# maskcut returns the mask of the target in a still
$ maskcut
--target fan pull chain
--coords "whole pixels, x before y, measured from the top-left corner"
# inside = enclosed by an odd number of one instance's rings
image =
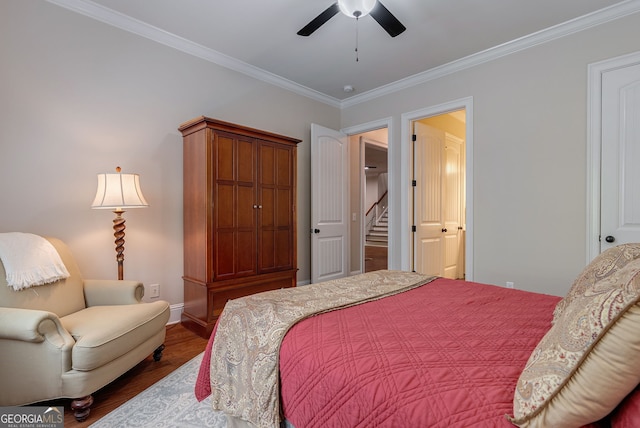
[[[356,58],[356,62],[359,62],[358,43],[358,24],[359,18],[360,17],[356,16],[356,33],[355,37],[356,41],[355,48]]]

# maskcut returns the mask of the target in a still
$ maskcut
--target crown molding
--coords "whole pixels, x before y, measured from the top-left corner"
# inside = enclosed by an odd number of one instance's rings
[[[468,56],[371,90],[342,100],[340,104],[340,108],[347,108],[386,95],[455,73],[532,47],[558,39],[635,13],[640,12],[640,0],[628,0],[623,2],[551,27]]]
[[[374,89],[342,100],[324,94],[194,42],[98,4],[90,0],[47,0],[48,2],[178,50],[256,79],[341,109],[349,107],[464,70],[577,32],[636,13],[640,11],[640,0],[629,0],[503,44],[425,71]]]
[[[46,0],[51,3],[115,27],[132,33],[224,67],[262,81],[335,107],[340,107],[340,100],[326,95],[282,77],[186,39],[134,18],[98,4],[90,0]]]

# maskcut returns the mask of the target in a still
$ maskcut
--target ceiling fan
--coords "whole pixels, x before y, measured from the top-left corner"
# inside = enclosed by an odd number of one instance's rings
[[[339,12],[347,16],[358,19],[369,14],[374,18],[391,37],[395,37],[405,31],[406,27],[378,0],[338,0],[321,13],[298,32],[296,33],[301,36],[309,36]]]

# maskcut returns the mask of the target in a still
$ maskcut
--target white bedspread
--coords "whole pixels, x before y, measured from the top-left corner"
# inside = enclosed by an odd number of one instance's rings
[[[51,283],[70,276],[59,255],[51,243],[41,236],[28,233],[11,232],[9,233],[0,233],[0,259],[5,267],[7,284],[16,290],[20,290],[29,287]]]

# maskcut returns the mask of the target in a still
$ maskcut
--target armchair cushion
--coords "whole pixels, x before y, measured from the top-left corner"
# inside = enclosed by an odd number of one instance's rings
[[[159,301],[151,303],[136,305],[96,306],[66,316],[61,319],[61,323],[76,341],[72,351],[72,369],[80,371],[90,371],[122,356],[163,329],[169,317],[169,309],[166,302]]]

